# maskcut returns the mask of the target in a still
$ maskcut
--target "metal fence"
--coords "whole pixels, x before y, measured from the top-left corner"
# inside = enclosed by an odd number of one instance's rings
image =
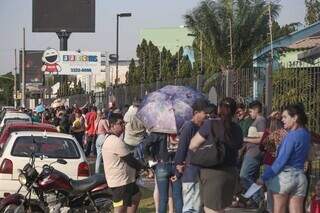
[[[272,108],[275,110],[282,110],[287,104],[299,102],[303,103],[309,118],[308,127],[312,132],[320,133],[320,67],[300,67],[284,66],[284,67],[273,70],[272,79],[273,79],[272,88],[273,99],[272,100]],[[111,100],[115,100],[120,108],[124,107],[131,104],[134,98],[138,98],[142,99],[147,94],[166,85],[182,85],[196,88],[197,84],[196,77],[189,79],[179,79],[163,82],[159,81],[151,84],[124,85],[120,85],[116,87],[111,87],[106,91],[91,94],[79,95],[68,97],[70,106],[75,103],[80,106],[86,103],[93,103],[100,108],[107,107],[107,103]],[[247,103],[255,99],[257,99],[264,103],[265,97],[265,68],[253,68],[248,68],[231,71],[229,77],[231,96],[240,101]],[[320,177],[320,141],[313,145],[315,152],[315,159],[311,162],[310,183],[312,188],[316,182]],[[212,83],[216,90],[218,97],[218,101],[226,96],[226,86],[227,80],[226,75],[220,73]],[[47,100],[49,104],[51,100]]]
[[[275,110],[282,110],[287,104],[299,102],[304,104],[309,120],[308,126],[312,131],[320,133],[320,67],[292,67],[292,63],[287,66],[274,70],[272,75],[273,81],[273,91],[272,108]],[[107,103],[111,100],[116,100],[117,104],[120,108],[131,104],[134,98],[143,99],[145,95],[166,85],[182,85],[197,88],[197,78],[191,78],[189,79],[179,79],[168,81],[158,81],[150,84],[122,85],[115,87],[109,87],[106,91],[90,94],[74,95],[67,98],[70,105],[75,104],[80,106],[86,103],[91,103],[101,108],[107,107]],[[245,103],[249,103],[253,100],[259,100],[264,104],[265,96],[265,68],[257,68],[251,67],[230,71],[229,78],[231,93],[228,93],[237,100]],[[218,100],[220,100],[226,96],[226,86],[227,80],[226,75],[220,73],[210,86],[214,86],[217,92]],[[43,101],[49,104],[53,99]]]

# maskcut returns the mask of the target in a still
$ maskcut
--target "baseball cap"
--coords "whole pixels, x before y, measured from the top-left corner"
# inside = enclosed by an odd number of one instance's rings
[[[192,106],[193,111],[199,111],[197,112],[203,111],[208,114],[211,114],[214,110],[215,109],[215,105],[214,104],[210,104],[209,101],[208,101],[204,99],[197,99]]]

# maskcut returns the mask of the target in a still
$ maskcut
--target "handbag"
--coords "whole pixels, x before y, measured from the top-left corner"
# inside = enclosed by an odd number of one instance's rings
[[[216,120],[212,120],[211,123],[211,130],[206,141],[199,148],[199,149],[191,154],[191,164],[193,164],[199,166],[203,168],[211,168],[215,166],[221,165],[224,161],[226,153],[226,150],[225,145],[223,141],[224,130],[223,126],[221,122]]]

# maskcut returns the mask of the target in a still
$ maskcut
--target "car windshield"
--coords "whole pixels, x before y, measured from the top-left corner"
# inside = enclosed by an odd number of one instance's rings
[[[80,154],[75,142],[73,140],[65,138],[53,137],[27,136],[23,136],[17,138],[12,149],[11,155],[21,157],[29,157],[33,153],[40,154],[47,158],[59,158],[72,159],[76,159],[80,158]]]
[[[16,117],[18,118],[6,118],[4,121],[4,123],[5,125],[9,123],[20,122],[30,122],[30,119],[26,118],[20,118]]]

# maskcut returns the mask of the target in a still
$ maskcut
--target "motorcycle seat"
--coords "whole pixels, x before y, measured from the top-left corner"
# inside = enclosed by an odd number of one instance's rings
[[[105,175],[103,174],[95,174],[85,179],[79,180],[70,180],[70,183],[73,189],[73,193],[82,193],[87,192],[93,189],[98,186],[106,183]]]

